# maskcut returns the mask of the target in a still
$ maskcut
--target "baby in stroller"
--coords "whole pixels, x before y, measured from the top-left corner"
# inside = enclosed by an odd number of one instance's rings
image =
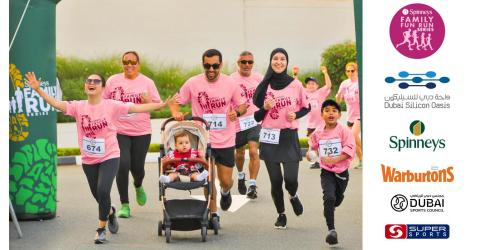
[[[172,163],[174,170],[167,174],[169,175],[163,174],[160,177],[160,182],[164,183],[168,183],[176,181],[188,182],[191,181],[201,181],[205,180],[208,176],[208,170],[204,169],[202,164],[184,161]],[[175,145],[174,145],[175,149],[167,153],[163,160],[178,158],[184,159],[185,158],[199,158],[203,160],[202,153],[197,150],[192,149],[189,137],[186,131],[182,130],[174,134]],[[199,171],[203,169],[202,173]]]

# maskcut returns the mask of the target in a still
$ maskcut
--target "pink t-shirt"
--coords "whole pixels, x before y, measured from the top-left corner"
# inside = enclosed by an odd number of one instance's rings
[[[294,129],[298,129],[299,123],[297,119],[291,122],[287,121],[287,116],[289,112],[296,112],[304,107],[308,108],[308,102],[306,92],[303,87],[299,80],[296,79],[283,89],[279,90],[274,90],[269,86],[266,93],[265,100],[269,97],[275,99],[275,105],[272,109],[268,110],[266,115],[262,122],[262,128],[272,128],[283,129],[287,128]]]
[[[248,104],[247,112],[240,117],[235,124],[236,133],[240,131],[240,119],[246,118],[253,115],[258,109],[252,102],[252,98],[255,91],[259,83],[262,81],[263,77],[260,73],[252,72],[250,76],[246,77],[242,76],[236,71],[230,75],[235,82],[240,86],[241,90],[241,95],[247,99],[247,106]]]
[[[347,108],[348,121],[353,123],[354,122],[358,119],[360,119],[360,105],[359,90],[358,81],[353,81],[355,82],[350,81],[350,79],[346,79],[341,83],[338,91],[336,97],[340,97],[344,99],[346,104]]]
[[[326,155],[335,156],[345,153],[349,156],[346,160],[344,160],[332,165],[326,164],[320,161],[320,167],[332,172],[341,173],[348,169],[352,160],[354,159],[355,155],[355,141],[352,133],[350,129],[348,129],[339,123],[337,123],[336,127],[332,129],[319,128],[313,132],[309,139],[309,145],[311,149],[316,151],[319,157]]]
[[[307,99],[311,107],[311,108],[310,112],[306,115],[307,123],[307,128],[314,128],[321,127],[325,126],[325,123],[322,117],[321,112],[321,107],[323,103],[326,99],[327,97],[330,93],[330,89],[326,86],[323,87],[312,92],[310,92],[306,89],[305,88],[306,91]]]
[[[155,85],[151,79],[142,74],[140,74],[133,80],[124,77],[124,73],[120,73],[110,77],[107,81],[103,94],[103,98],[107,99],[111,99],[128,103],[141,104],[141,96],[147,91],[153,102],[160,102],[162,101]],[[131,136],[137,136],[151,134],[150,112],[145,112],[143,113],[131,113],[121,117],[117,122],[118,132],[119,134]]]
[[[180,104],[192,103],[192,115],[204,118],[211,124],[209,134],[212,148],[227,148],[235,145],[235,124],[228,118],[227,114],[231,108],[246,103],[246,98],[241,96],[241,89],[233,80],[230,76],[220,74],[219,79],[215,82],[208,82],[203,73],[192,77],[186,81],[179,91],[179,100]]]
[[[116,122],[119,117],[128,113],[129,105],[115,100],[103,100],[98,104],[94,105],[88,104],[88,101],[83,100],[81,101],[71,101],[67,102],[65,114],[74,117],[76,121],[78,137],[78,145],[79,143],[83,163],[88,164],[96,164],[113,158],[120,157],[120,152],[117,140],[117,131]]]

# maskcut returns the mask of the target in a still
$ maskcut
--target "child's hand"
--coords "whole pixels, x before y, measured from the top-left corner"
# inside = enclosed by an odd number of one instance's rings
[[[328,72],[326,67],[325,66],[321,66],[320,69],[323,74],[327,74]]]
[[[27,82],[30,87],[35,90],[38,90],[40,87],[40,82],[37,80],[34,72],[27,72],[25,75],[27,79]]]

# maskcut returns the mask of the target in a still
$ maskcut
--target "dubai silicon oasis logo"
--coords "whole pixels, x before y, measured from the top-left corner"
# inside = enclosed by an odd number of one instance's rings
[[[427,138],[429,139],[419,138],[403,137],[394,135],[389,137],[389,148],[394,149],[400,152],[403,150],[414,150],[412,149],[419,150],[426,149],[430,150],[434,152],[438,149],[444,149],[446,146],[446,140],[441,138],[440,139],[436,138]],[[425,125],[422,121],[418,120],[414,120],[414,121],[410,123],[409,128],[410,132],[414,137],[418,137],[422,135],[425,131]]]
[[[441,16],[434,8],[424,4],[415,3],[405,6],[396,12],[390,23],[390,35],[391,41],[396,50],[405,56],[414,59],[420,59],[428,57],[435,53],[441,46],[443,42],[445,34],[445,26]]]
[[[424,73],[413,73],[405,71],[400,71],[398,74],[398,78],[391,76],[387,76],[384,81],[388,84],[392,84],[398,82],[398,87],[401,89],[407,89],[410,87],[424,87],[428,89],[433,89],[437,87],[438,83],[445,84],[449,82],[450,78],[446,76],[437,77],[437,73],[433,71],[428,71]]]
[[[390,203],[392,209],[397,212],[402,212],[406,211],[409,212],[422,212],[433,213],[444,212],[445,203],[445,199],[444,195],[438,194],[415,194],[406,196],[402,194],[396,194],[391,198]]]
[[[381,164],[381,168],[383,180],[383,182],[395,182],[399,183],[408,182],[420,182],[418,183],[427,182],[453,182],[454,180],[453,165],[446,168],[440,169],[436,166],[433,167],[429,170],[422,172],[415,172],[408,170],[398,170],[397,168]]]
[[[388,239],[448,239],[450,235],[450,228],[448,224],[386,224],[385,227],[385,238]]]

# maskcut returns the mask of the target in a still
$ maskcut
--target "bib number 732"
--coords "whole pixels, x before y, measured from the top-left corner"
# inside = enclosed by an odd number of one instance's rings
[[[338,156],[342,153],[342,147],[341,142],[339,138],[333,138],[335,139],[324,140],[320,140],[319,143],[319,150],[320,156],[329,156],[333,157]]]

